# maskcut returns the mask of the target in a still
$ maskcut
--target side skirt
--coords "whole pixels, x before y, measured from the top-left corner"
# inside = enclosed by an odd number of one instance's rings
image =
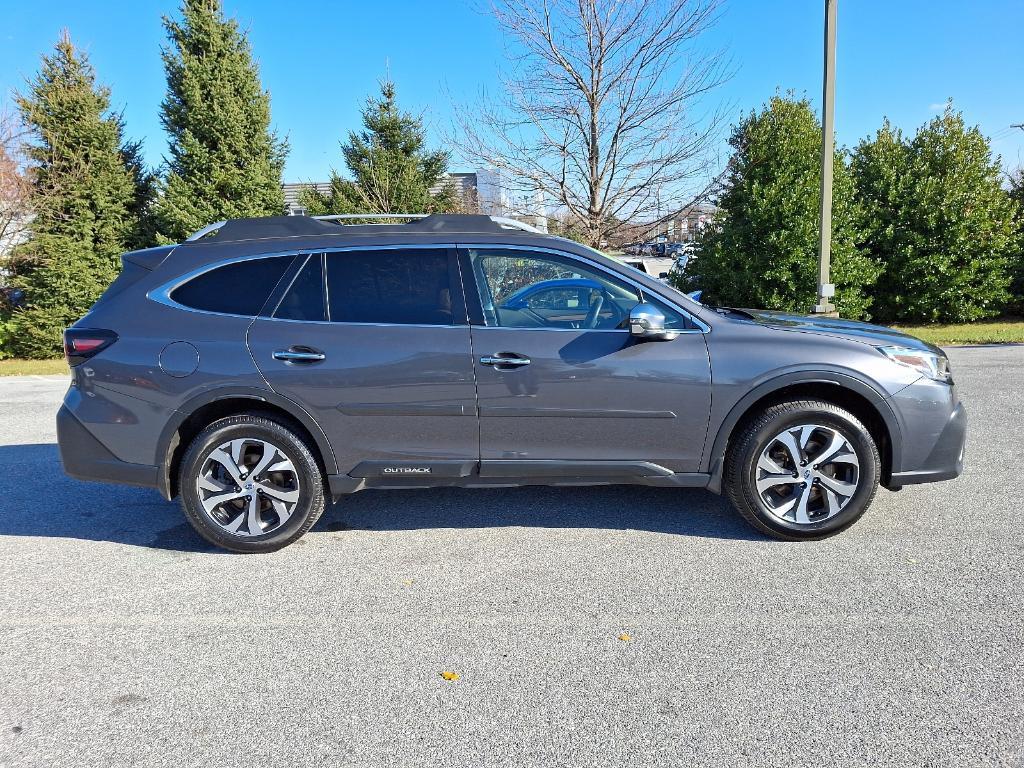
[[[543,461],[485,460],[480,462],[445,461],[435,462],[362,462],[347,475],[332,475],[328,477],[331,494],[334,498],[366,489],[405,489],[447,487],[481,488],[494,487],[515,487],[532,485],[553,486],[580,486],[626,484],[660,487],[706,488],[712,476],[705,473],[677,473],[651,462],[581,461]]]

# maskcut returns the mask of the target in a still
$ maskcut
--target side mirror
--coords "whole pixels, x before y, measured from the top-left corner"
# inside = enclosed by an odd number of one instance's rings
[[[678,331],[665,329],[665,316],[657,307],[646,303],[642,303],[633,307],[629,315],[629,328],[631,337],[637,340],[650,341],[667,341],[675,339],[679,335]]]

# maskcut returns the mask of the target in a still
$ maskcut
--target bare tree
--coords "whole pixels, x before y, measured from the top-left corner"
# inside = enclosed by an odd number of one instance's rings
[[[26,136],[26,129],[13,112],[5,109],[0,112],[0,260],[2,260],[9,248],[21,241],[26,234],[31,218],[30,198],[31,188],[30,180],[24,163],[23,147]]]
[[[508,186],[527,194],[539,192],[577,222],[590,243],[596,246],[632,221],[648,221],[669,216],[701,195],[715,169],[714,154],[723,123],[721,111],[702,109],[703,98],[727,77],[723,54],[699,47],[701,35],[718,18],[718,0],[499,0],[492,11],[509,38],[510,69],[502,79],[501,96],[455,112],[460,136],[455,140],[466,159],[496,171]]]

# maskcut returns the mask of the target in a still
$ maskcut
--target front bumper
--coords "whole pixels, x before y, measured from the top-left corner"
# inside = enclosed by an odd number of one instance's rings
[[[66,406],[61,406],[56,418],[57,436],[64,472],[72,477],[83,480],[126,484],[157,488],[159,479],[159,468],[155,466],[136,464],[122,461],[112,454],[70,411]]]
[[[900,410],[904,424],[902,465],[897,472],[895,468],[885,487],[896,489],[905,485],[943,481],[958,477],[963,472],[967,421],[965,409],[958,399],[954,388],[943,384],[913,384],[891,400]]]

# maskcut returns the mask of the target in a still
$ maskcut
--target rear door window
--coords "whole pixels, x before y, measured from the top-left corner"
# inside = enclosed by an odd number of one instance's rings
[[[325,286],[323,272],[323,254],[312,254],[308,259],[285,294],[274,315],[275,318],[306,321],[326,321]]]
[[[338,252],[327,254],[328,309],[330,322],[435,325],[450,325],[463,323],[460,297],[451,270],[452,261],[446,248],[420,249],[409,248]]]
[[[250,259],[232,262],[200,274],[171,291],[170,298],[181,305],[198,310],[234,315],[253,316],[258,314],[290,264],[293,256]]]

